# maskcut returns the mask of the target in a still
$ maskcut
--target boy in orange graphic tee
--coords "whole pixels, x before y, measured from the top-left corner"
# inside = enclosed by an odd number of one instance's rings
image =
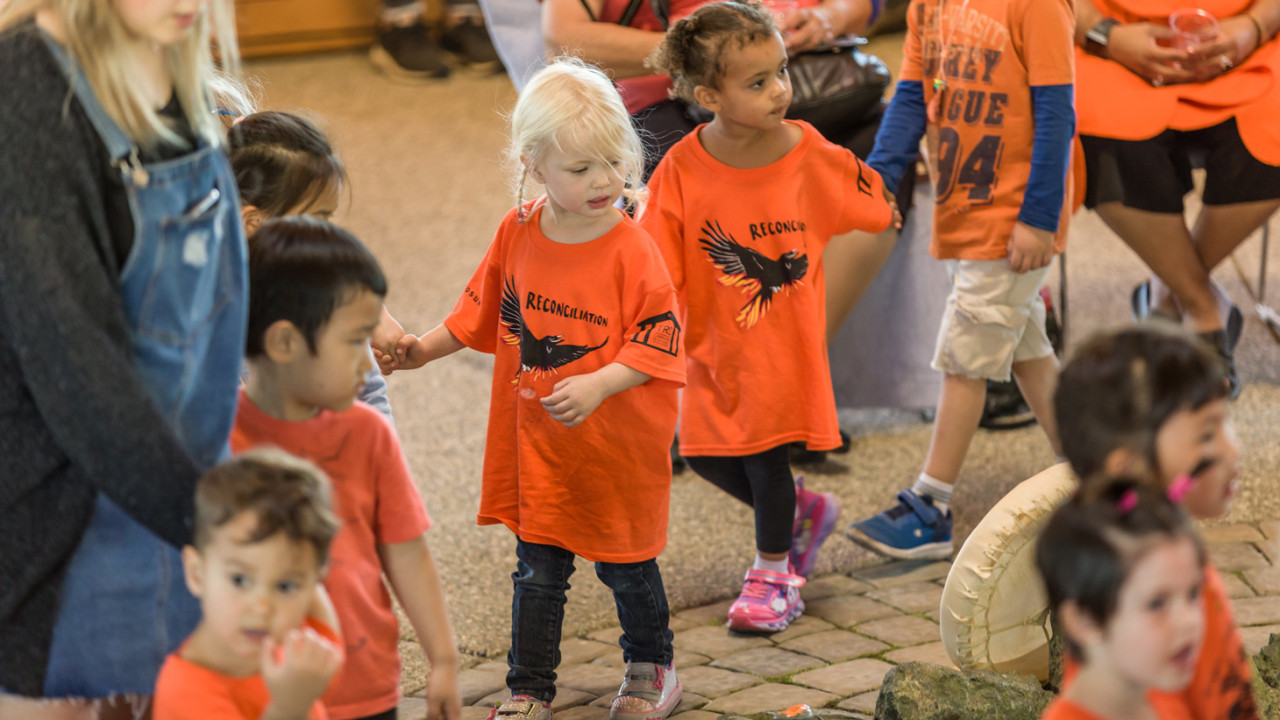
[[[522,169],[520,188],[528,177],[545,186],[546,196],[508,212],[483,259],[445,322],[419,338],[406,335],[397,351],[398,366],[410,369],[468,347],[495,355],[479,524],[504,524],[517,536],[508,681],[512,697],[495,711],[502,720],[550,720],[565,598],[576,555],[595,563],[596,574],[613,592],[623,633],[624,679],[609,711],[613,720],[661,720],[678,706],[683,690],[675,672],[667,602],[656,558],[666,544],[671,471],[669,450],[675,433],[678,388],[684,383],[682,324],[675,314],[675,294],[660,255],[649,236],[615,205],[627,184],[635,189],[643,164],[641,146],[615,88],[600,70],[563,58],[537,73],[520,96],[512,117],[511,154]]]
[[[922,473],[889,510],[849,526],[848,537],[882,554],[902,559],[947,557],[952,553],[950,498],[985,404],[987,381],[1008,381],[1012,374],[1056,454],[1059,450],[1051,399],[1058,362],[1045,331],[1045,305],[1039,294],[1053,257],[1064,249],[1072,200],[1067,181],[1074,128],[1073,91],[1073,13],[1069,0],[912,0],[902,74],[868,163],[892,183],[914,162],[922,135],[927,135],[928,160],[935,193],[931,254],[945,262],[953,286],[942,320],[932,366],[944,374],[931,444]]]
[[[331,478],[341,528],[334,541],[325,585],[337,611],[346,651],[346,663],[322,700],[333,720],[375,717],[396,710],[400,699],[399,627],[386,586],[397,596],[432,666],[427,688],[431,716],[456,720],[460,712],[454,640],[438,575],[424,534],[431,525],[391,425],[379,412],[355,399],[372,364],[368,349],[370,336],[379,319],[387,282],[375,258],[353,235],[325,221],[299,215],[264,222],[249,240],[250,296],[247,384],[243,387],[230,445],[236,452],[259,446],[276,446],[319,465]]]
[[[183,548],[184,575],[189,589],[201,602],[203,617],[196,630],[165,661],[157,677],[153,713],[156,720],[258,720],[262,718],[299,718],[329,720],[319,698],[342,665],[341,641],[333,629],[333,612],[319,590],[338,523],[330,508],[330,487],[322,472],[313,465],[276,449],[249,452],[212,468],[198,483],[195,498],[194,544]]]
[[[789,443],[801,442],[813,451],[838,448],[840,439],[826,349],[823,250],[835,235],[886,230],[894,215],[879,176],[847,150],[827,142],[809,124],[783,120],[791,95],[784,42],[767,11],[757,4],[710,3],[674,25],[656,54],[658,68],[670,75],[680,96],[715,113],[715,119],[674,144],[649,180],[653,199],[642,221],[660,247],[680,296],[686,330],[688,383],[681,406],[680,451],[694,472],[754,508],[756,522],[755,560],[728,618],[730,629],[759,632],[781,631],[804,610],[798,590],[813,567],[818,547],[835,526],[839,508],[835,497],[798,488],[789,468]],[[835,242],[876,242],[868,234]]]

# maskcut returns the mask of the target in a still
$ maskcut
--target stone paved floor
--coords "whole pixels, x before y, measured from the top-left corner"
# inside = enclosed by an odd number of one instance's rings
[[[685,689],[684,700],[672,717],[678,720],[712,720],[724,713],[782,709],[799,703],[850,710],[858,717],[871,717],[883,675],[896,663],[920,661],[950,665],[938,633],[938,608],[949,562],[890,562],[811,580],[802,590],[807,612],[784,632],[769,636],[731,635],[723,625],[730,600],[674,613],[671,624],[675,634],[676,664]],[[1247,651],[1254,655],[1274,632],[1280,632],[1280,519],[1259,524],[1236,524],[1202,528],[1212,561],[1221,572],[1230,594]],[[620,682],[623,662],[616,640],[621,631],[615,626],[563,641],[555,711],[557,720],[607,720],[608,706]],[[463,720],[483,720],[495,703],[506,698],[503,659],[469,658],[459,678],[464,705]],[[407,688],[401,718],[418,720],[426,714],[421,688]],[[415,642],[403,644],[407,663],[414,663]]]

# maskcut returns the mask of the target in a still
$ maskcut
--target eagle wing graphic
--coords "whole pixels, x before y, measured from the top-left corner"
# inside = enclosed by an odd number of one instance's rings
[[[734,318],[742,328],[753,327],[770,307],[774,294],[800,282],[807,273],[808,256],[793,249],[776,259],[770,258],[751,248],[741,245],[717,223],[708,221],[702,230],[704,236],[700,241],[710,261],[722,270],[723,274],[718,280],[722,285],[739,288],[740,292],[753,295]]]
[[[505,282],[499,310],[499,318],[507,330],[501,337],[504,343],[511,345],[520,345],[527,331],[525,327],[518,296],[514,287],[513,277],[508,276]]]

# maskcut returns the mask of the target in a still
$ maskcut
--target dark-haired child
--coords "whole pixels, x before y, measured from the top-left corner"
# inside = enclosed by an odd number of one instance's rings
[[[277,450],[266,449],[247,453],[212,468],[198,483],[195,499],[194,543],[182,549],[186,585],[201,602],[203,617],[193,634],[166,660],[157,679],[154,710],[155,720],[322,720],[327,717],[319,698],[343,663],[331,609],[318,592],[338,523],[331,510],[329,482],[316,466]]]
[[[804,610],[799,590],[814,565],[819,547],[835,527],[839,509],[834,494],[812,492],[796,485],[789,463],[789,444],[800,443],[817,452],[841,445],[825,339],[826,317],[823,254],[829,243],[874,243],[896,216],[878,175],[848,150],[826,141],[810,124],[783,120],[792,96],[785,44],[769,12],[757,3],[715,2],[674,24],[657,52],[655,67],[671,76],[676,93],[714,113],[714,119],[677,142],[659,164],[650,181],[653,202],[641,220],[662,251],[684,309],[688,382],[681,404],[680,452],[694,472],[755,510],[754,560],[727,618],[733,631],[775,632],[785,629]],[[879,268],[859,268],[869,278]]]
[[[1079,673],[1043,716],[1046,720],[1141,720],[1176,717],[1156,710],[1148,700],[1148,689],[1177,694],[1190,686],[1205,635],[1202,589],[1206,563],[1205,551],[1184,513],[1161,491],[1139,482],[1098,480],[1086,485],[1051,517],[1036,546],[1036,564],[1045,582],[1051,608],[1065,635],[1070,655],[1080,663]]]
[[[262,111],[237,118],[228,130],[228,152],[241,197],[241,214],[246,234],[251,235],[263,221],[278,217],[305,214],[329,220],[338,209],[344,188],[348,180],[347,173],[327,137],[314,123],[299,115],[277,111]],[[358,398],[393,420],[385,379],[375,366],[368,372]],[[373,342],[392,348],[404,331],[384,307]]]
[[[1135,477],[1160,492],[1170,493],[1194,519],[1215,519],[1227,515],[1237,489],[1240,470],[1240,445],[1229,417],[1227,367],[1215,350],[1193,335],[1166,323],[1150,323],[1104,331],[1084,341],[1061,371],[1053,401],[1064,454],[1086,486],[1096,477]],[[1205,565],[1203,612],[1207,638],[1190,685],[1180,693],[1152,690],[1149,701],[1162,716],[1215,720],[1223,718],[1257,718],[1258,712],[1250,684],[1251,671],[1221,577],[1211,564]],[[1067,660],[1064,686],[1068,688],[1075,671],[1075,661]]]
[[[341,529],[333,542],[332,567],[325,583],[339,615],[346,652],[346,663],[323,700],[334,720],[375,717],[393,719],[399,700],[398,624],[382,579],[384,574],[405,611],[432,666],[427,688],[431,720],[455,720],[460,714],[454,641],[437,572],[424,534],[430,523],[392,428],[381,415],[355,398],[372,363],[368,350],[370,336],[378,322],[387,285],[376,259],[352,234],[324,220],[301,216],[264,221],[249,241],[250,294],[249,333],[246,349],[250,371],[241,399],[232,438],[233,450],[272,444],[316,463],[331,477]]]

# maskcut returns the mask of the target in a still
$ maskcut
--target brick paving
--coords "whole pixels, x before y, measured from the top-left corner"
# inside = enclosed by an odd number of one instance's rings
[[[802,590],[807,612],[786,631],[769,636],[731,634],[724,626],[729,600],[678,612],[673,615],[677,667],[685,689],[684,700],[672,717],[676,720],[715,720],[720,714],[782,709],[799,703],[848,710],[856,717],[871,718],[883,676],[896,664],[915,660],[950,665],[938,634],[937,611],[949,563],[936,561],[887,562],[841,574],[812,579]],[[1207,527],[1201,531],[1231,597],[1247,653],[1256,654],[1274,632],[1280,633],[1280,521]],[[557,720],[607,720],[609,704],[621,679],[622,657],[616,642],[620,630],[615,626],[563,641],[555,711]],[[496,702],[506,698],[503,659],[472,659],[459,676],[464,706],[463,720],[482,720]],[[421,688],[407,688],[401,716],[407,720],[419,720],[426,712]],[[406,655],[417,645],[405,643]]]

